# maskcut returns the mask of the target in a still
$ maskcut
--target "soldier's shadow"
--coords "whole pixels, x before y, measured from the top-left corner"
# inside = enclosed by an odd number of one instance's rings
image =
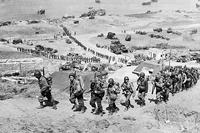
[[[53,105],[53,103],[47,100],[44,100],[45,106],[46,107],[52,107]],[[59,104],[59,101],[54,100],[55,104],[55,105]]]

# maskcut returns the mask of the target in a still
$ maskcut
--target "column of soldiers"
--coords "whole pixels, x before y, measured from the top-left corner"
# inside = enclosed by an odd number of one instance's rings
[[[23,47],[17,47],[17,51],[29,54],[32,54],[34,56],[43,56],[50,59],[57,59],[61,60],[74,61],[72,60],[78,61],[82,61],[86,63],[92,62],[95,63],[100,63],[101,59],[96,57],[90,57],[92,58],[85,57],[78,55],[80,56],[71,56],[57,55],[52,53],[48,53],[43,51],[39,51],[31,49],[21,48]]]
[[[116,105],[116,101],[118,98],[120,93],[124,96],[124,100],[119,102],[121,103],[120,104],[125,107],[124,110],[125,111],[129,110],[130,108],[134,108],[134,107],[131,103],[131,97],[135,98],[136,91],[139,91],[138,92],[138,98],[140,102],[141,100],[141,106],[145,105],[145,101],[144,101],[146,94],[148,91],[148,82],[146,78],[145,79],[145,75],[143,72],[139,75],[138,84],[137,90],[135,89],[134,88],[133,83],[129,81],[129,77],[125,76],[124,79],[124,80],[120,87],[120,84],[116,82],[115,82],[113,78],[108,79],[108,82],[106,82],[107,77],[107,73],[105,72],[97,72],[96,74],[95,72],[94,80],[91,81],[90,88],[91,98],[89,103],[92,108],[91,113],[92,113],[96,115],[101,115],[105,114],[102,104],[102,101],[104,97],[105,96],[108,101],[108,106],[106,109],[111,115],[119,111],[119,109]],[[79,92],[78,91],[74,91],[75,95],[76,93],[80,94],[82,98],[83,92],[83,88],[81,89],[77,89],[82,93],[78,93]],[[77,107],[79,112],[80,111],[82,110],[79,107],[79,106],[84,107],[79,103],[79,105],[72,110],[77,111]],[[77,88],[82,88],[79,86],[81,86],[80,82],[76,82],[79,83],[79,84]],[[74,80],[79,80],[75,78],[75,74],[74,76]],[[73,75],[73,72],[72,74],[69,75]],[[81,112],[85,112],[85,109],[84,111]],[[78,98],[77,101],[79,101]]]
[[[126,108],[124,108],[125,111],[135,107],[131,103],[131,97],[135,97],[137,90],[138,92],[138,102],[140,106],[145,106],[145,98],[148,92],[148,78],[145,77],[145,73],[141,72],[137,81],[137,87],[135,90],[133,84],[130,80],[129,82],[129,77],[125,76],[122,84],[115,82],[113,78],[108,79],[108,82],[106,82],[107,76],[107,72],[96,72],[94,78],[91,82],[89,91],[87,91],[91,93],[90,105],[92,108],[91,113],[97,115],[101,115],[105,114],[105,112],[102,105],[102,101],[105,96],[108,101],[108,106],[106,109],[111,115],[119,111],[119,109],[116,105],[116,100],[118,99],[120,92],[123,97],[124,95],[124,100],[119,103]],[[167,102],[169,98],[169,92],[173,95],[178,92],[185,90],[187,90],[191,87],[196,84],[199,78],[199,74],[197,69],[191,68],[185,68],[187,67],[181,68],[172,67],[161,71],[159,74],[158,73],[153,81],[152,79],[153,86],[152,91],[152,95],[156,89],[156,103],[159,103],[163,101]],[[77,111],[84,113],[87,109],[84,103],[83,95],[85,91],[83,86],[83,82],[81,82],[80,77],[75,74],[77,73],[69,73],[70,87],[70,96],[69,100],[72,104],[72,110],[76,112]],[[41,95],[39,98],[40,105],[39,109],[44,107],[43,102],[43,97],[47,97],[48,101],[53,102],[53,108],[56,109],[56,106],[50,91],[51,86],[48,83],[46,79],[42,76],[40,72],[36,71],[34,75],[38,78],[39,86],[41,90]]]
[[[173,67],[167,68],[163,70],[158,74],[156,76],[154,81],[153,82],[152,94],[153,94],[155,89],[156,91],[156,103],[159,103],[163,101],[166,102],[169,100],[169,94],[171,93],[173,97],[175,94],[184,90],[187,90],[196,84],[199,78],[199,74],[197,69],[193,68],[187,68],[186,66],[184,67]]]
[[[120,87],[119,83],[115,82],[113,78],[110,78],[106,83],[107,73],[99,72],[95,73],[94,80],[91,81],[90,88],[91,98],[89,103],[92,108],[91,113],[95,114],[96,115],[101,115],[105,114],[102,104],[102,101],[105,95],[108,102],[108,107],[105,109],[108,110],[109,114],[112,114],[118,111],[119,111],[119,109],[116,105],[116,101],[121,91],[123,93],[122,94],[125,98],[126,99],[120,103],[125,107],[125,111],[126,111],[130,108],[134,107],[131,103],[130,99],[132,95],[134,97],[136,92],[135,92],[134,88],[133,83],[130,82],[128,76],[124,77],[124,81]],[[72,105],[72,110],[76,112],[77,111],[84,113],[87,109],[84,103],[84,99],[83,97],[84,91],[82,82],[80,82],[80,78],[74,73],[70,73],[69,75],[70,85],[70,96],[69,100],[73,106]],[[47,105],[46,104],[44,99],[47,98],[47,102],[52,103],[53,109],[57,109],[56,104],[51,93],[51,83],[49,83],[48,79],[43,76],[40,71],[35,71],[34,75],[38,80],[38,82],[40,89],[41,94],[38,98],[40,104],[39,109],[43,108]],[[144,88],[143,80],[139,81],[143,78],[140,75],[138,82],[140,81],[141,82],[137,84],[141,87],[138,87],[138,91],[142,93],[141,89],[145,89]],[[140,98],[144,99],[145,95],[138,93],[142,96],[138,96],[138,98]],[[144,73],[141,73],[142,76],[144,76]]]
[[[54,59],[65,60],[69,61],[74,60],[80,60],[87,63],[91,62],[98,63],[102,60],[100,58],[96,58],[99,57],[104,58],[108,60],[111,60],[111,57],[110,57],[106,55],[101,54],[97,52],[96,51],[96,56],[98,57],[95,57],[95,56],[91,58],[85,57],[78,55],[80,56],[71,56],[67,55],[67,56],[62,55],[58,55],[54,53],[50,53],[43,51],[39,51],[31,49],[21,48],[23,47],[17,47],[17,51],[25,53],[31,54],[35,56],[43,56],[50,59]],[[127,63],[127,60],[122,58],[118,58],[120,59],[118,61],[125,64]],[[113,61],[115,60],[115,57],[112,57],[112,62]],[[89,48],[88,51],[91,51]],[[92,53],[94,52],[93,50]]]

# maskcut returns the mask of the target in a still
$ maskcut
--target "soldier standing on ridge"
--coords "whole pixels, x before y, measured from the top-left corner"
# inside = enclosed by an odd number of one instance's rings
[[[83,93],[83,89],[81,85],[80,80],[79,82],[76,78],[76,74],[75,73],[71,73],[69,74],[70,84],[70,99],[69,99],[70,101],[73,105],[72,109],[74,110],[72,111],[81,111],[83,113],[85,112],[87,108],[86,108],[84,104]],[[76,98],[78,102],[77,104],[76,102]]]
[[[138,88],[137,86],[138,93],[138,97],[141,103],[140,105],[143,106],[145,105],[145,98],[146,94],[148,91],[148,82],[145,77],[145,73],[141,72],[137,81]]]
[[[96,115],[103,115],[104,113],[102,105],[102,100],[105,94],[105,92],[103,88],[104,86],[103,75],[102,73],[95,73],[94,80],[92,81],[90,86],[91,90],[91,97],[90,104],[93,108],[91,112],[92,113],[94,113]]]
[[[133,88],[134,87],[132,83],[129,82],[129,79],[126,75],[124,78],[124,81],[121,86],[122,92],[122,93],[125,97],[126,98],[125,102],[121,102],[122,105],[125,106],[125,111],[127,111],[130,107],[134,107],[135,106],[131,105],[130,100],[132,94],[134,93]]]
[[[163,87],[163,83],[161,77],[157,76],[156,77],[153,84],[152,93],[153,95],[155,88],[156,90],[156,103],[160,103],[162,100],[162,95]]]
[[[53,109],[57,109],[56,104],[52,96],[51,91],[51,85],[49,84],[48,83],[47,79],[43,76],[42,76],[41,72],[37,70],[37,71],[34,72],[34,76],[38,79],[38,83],[40,88],[40,92],[41,94],[38,98],[38,99],[40,103],[40,107],[39,105],[38,109],[41,109],[45,107],[44,102],[45,102],[44,99],[46,97],[49,103],[53,104],[53,108],[52,106]]]
[[[187,77],[185,71],[186,70],[183,70],[182,75],[182,81],[183,79],[182,87],[184,91],[186,89],[186,85]]]
[[[169,95],[170,91],[172,88],[172,79],[171,81],[170,75],[166,75],[164,82],[163,91],[162,93],[163,101],[166,102],[169,100]]]
[[[107,97],[109,101],[109,105],[107,109],[111,115],[115,112],[116,112],[120,109],[118,108],[117,107],[115,103],[116,99],[117,101],[117,94],[121,93],[120,92],[120,88],[119,85],[116,84],[113,78],[110,78],[108,81],[107,96]]]
[[[176,76],[175,72],[172,72],[171,76],[172,82],[172,90],[171,91],[173,97],[177,91],[178,81],[177,74]]]

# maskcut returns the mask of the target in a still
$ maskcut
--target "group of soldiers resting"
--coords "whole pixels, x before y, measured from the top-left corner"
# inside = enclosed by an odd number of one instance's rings
[[[112,114],[119,111],[119,109],[116,105],[116,101],[120,94],[124,97],[124,101],[120,101],[121,105],[125,107],[124,110],[126,111],[129,109],[135,107],[131,103],[130,98],[133,97],[133,99],[138,91],[138,97],[137,102],[141,106],[145,106],[145,98],[148,92],[148,82],[151,81],[153,85],[152,94],[156,91],[156,96],[155,103],[159,103],[163,101],[166,102],[168,101],[170,91],[174,96],[174,94],[183,90],[186,90],[196,84],[199,77],[198,70],[193,68],[190,69],[185,67],[184,68],[172,67],[163,70],[153,78],[145,77],[145,73],[141,72],[137,81],[137,88],[134,89],[133,83],[129,79],[126,75],[122,84],[115,82],[113,78],[109,78],[107,82],[106,80],[107,76],[107,72],[96,72],[94,78],[91,82],[90,86],[90,90],[86,92],[80,79],[82,78],[74,73],[69,73],[70,87],[70,96],[69,101],[73,104],[72,111],[78,111],[84,113],[87,108],[84,103],[84,99],[83,94],[86,93],[91,93],[90,105],[92,108],[91,113],[98,115],[106,114],[103,109],[102,102],[104,95],[108,101],[108,107],[105,109],[108,110],[109,114]],[[39,86],[41,91],[41,95],[39,96],[39,100],[40,104],[39,108],[45,108],[44,101],[45,96],[48,102],[52,103],[53,109],[57,109],[55,101],[51,94],[51,83],[49,83],[48,79],[43,76],[40,71],[35,71],[34,75],[38,80]]]

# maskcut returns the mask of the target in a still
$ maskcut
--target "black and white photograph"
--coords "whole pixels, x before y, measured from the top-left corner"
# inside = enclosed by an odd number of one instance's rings
[[[200,75],[200,0],[0,0],[0,133],[200,133],[200,85],[199,81]]]

